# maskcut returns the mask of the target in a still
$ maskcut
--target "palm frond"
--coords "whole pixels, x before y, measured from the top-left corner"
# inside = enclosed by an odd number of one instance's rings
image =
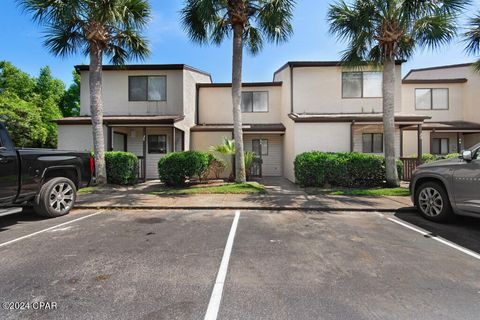
[[[466,49],[465,49],[468,54],[476,55],[480,53],[480,11],[476,16],[470,19],[469,23],[468,30],[464,35],[465,39],[464,40],[467,44]]]
[[[263,41],[261,32],[257,29],[251,26],[246,29],[246,30],[244,34],[244,42],[248,50],[252,55],[256,55],[259,51],[260,52],[263,47]]]
[[[296,3],[292,0],[271,0],[269,1],[260,1],[256,8],[257,12],[257,21],[259,29],[261,30],[267,40],[272,42],[279,43],[284,42],[290,38],[293,33],[293,28],[290,22],[293,16],[293,11]]]
[[[431,49],[438,49],[442,45],[446,44],[455,37],[457,28],[455,22],[455,18],[448,14],[438,13],[440,14],[426,16],[417,20],[413,28],[412,37],[416,44],[421,47],[425,47]]]

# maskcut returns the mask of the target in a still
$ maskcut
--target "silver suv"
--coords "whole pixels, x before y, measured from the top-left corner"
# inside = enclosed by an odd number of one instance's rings
[[[410,185],[410,189],[412,200],[417,208],[424,217],[430,220],[437,221],[447,221],[453,218],[454,214],[480,217],[480,143],[472,148],[463,152],[459,158],[455,159],[442,160],[419,166],[414,172]]]

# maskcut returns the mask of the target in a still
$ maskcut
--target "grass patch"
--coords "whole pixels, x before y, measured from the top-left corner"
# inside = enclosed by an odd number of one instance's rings
[[[308,193],[313,194],[324,194],[335,195],[356,196],[370,196],[374,197],[385,196],[409,196],[410,194],[409,189],[400,187],[398,188],[381,188],[359,189],[320,189],[308,191]]]
[[[93,193],[96,189],[96,187],[84,187],[86,188],[82,188],[77,191],[78,194],[89,194]]]
[[[159,190],[151,193],[158,195],[173,194],[265,194],[266,192],[265,187],[257,182],[252,182],[240,184],[232,183],[217,186],[201,185],[197,185],[188,187],[178,188],[172,188],[166,187]]]

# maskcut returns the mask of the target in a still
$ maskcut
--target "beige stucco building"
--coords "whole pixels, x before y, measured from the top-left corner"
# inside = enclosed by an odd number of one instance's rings
[[[289,62],[274,73],[273,82],[244,83],[242,89],[242,114],[245,149],[253,151],[260,160],[253,171],[256,176],[283,176],[294,181],[294,159],[299,153],[311,151],[383,153],[382,96],[382,72],[368,67],[352,70],[345,69],[336,61],[324,62]],[[130,65],[121,67],[104,66],[103,80],[104,122],[107,150],[133,151],[141,160],[141,176],[147,179],[158,179],[157,164],[159,159],[170,152],[190,149],[208,151],[211,146],[222,143],[224,138],[233,138],[231,83],[213,83],[209,74],[185,65]],[[401,80],[401,63],[398,63],[395,108],[396,130],[396,153],[398,158],[416,155],[420,151],[438,153],[453,152],[480,142],[480,113],[475,110],[475,88],[480,88],[480,75],[474,73],[470,65],[464,65],[414,70]],[[88,72],[87,66],[76,66],[81,76],[81,116],[58,120],[59,148],[91,150],[93,145],[90,123]]]

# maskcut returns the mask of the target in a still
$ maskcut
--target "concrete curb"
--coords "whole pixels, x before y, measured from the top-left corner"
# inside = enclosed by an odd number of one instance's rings
[[[272,211],[315,211],[338,212],[410,212],[416,208],[412,207],[392,208],[377,208],[373,207],[363,208],[356,207],[352,208],[338,208],[321,206],[315,207],[293,207],[287,206],[279,207],[257,206],[130,206],[112,205],[106,206],[84,205],[80,204],[75,206],[75,209],[85,209],[108,210],[249,210]]]

